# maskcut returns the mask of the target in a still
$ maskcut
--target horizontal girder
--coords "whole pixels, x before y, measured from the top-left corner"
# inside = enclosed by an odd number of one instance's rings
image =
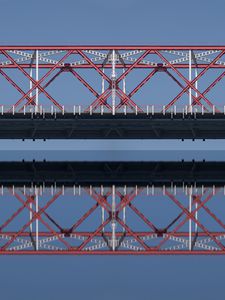
[[[78,65],[71,65],[71,69],[93,69],[91,68],[93,67],[88,64],[80,64],[82,65],[76,64]],[[156,69],[159,67],[156,65],[139,65],[135,68],[138,69]],[[16,69],[18,68],[16,64],[8,64],[4,65],[0,65],[0,69]],[[181,69],[188,69],[190,65],[186,64],[174,64],[174,67]],[[35,65],[33,64],[20,64],[20,66],[24,69],[28,69],[32,68],[35,69]],[[51,69],[53,64],[49,64],[45,63],[46,64],[40,64],[39,67],[41,69]],[[130,64],[126,64],[122,65],[123,64],[117,64],[117,68],[120,69],[127,68],[131,65]],[[215,69],[224,69],[224,65],[214,65],[210,68]],[[207,64],[200,64],[197,66],[201,69],[207,68]],[[109,64],[107,64],[103,67],[106,69],[111,69],[112,66]],[[63,66],[57,66],[56,69],[62,69],[63,71]],[[102,66],[101,64],[96,64],[96,67],[101,68]],[[171,66],[167,66],[168,69],[172,69]]]
[[[81,115],[69,113],[57,113],[40,115],[17,113],[14,116],[12,113],[0,115],[0,139],[194,139],[225,139],[225,118],[224,114],[200,114],[196,115],[177,113],[176,115],[155,113],[154,115],[141,114],[117,114],[113,117],[110,113],[98,114],[83,113]]]
[[[131,186],[137,185],[141,186],[154,185],[159,187],[166,186],[171,186],[171,183],[178,186],[191,185],[202,187],[202,185],[210,187],[214,186],[223,187],[225,184],[225,162],[221,161],[183,161],[177,162],[163,161],[133,162],[135,161],[119,162],[112,162],[108,161],[96,162],[56,161],[26,161],[26,155],[24,155],[24,161],[18,162],[0,162],[0,185],[9,186],[15,186],[22,187],[25,185],[28,189],[31,185],[41,185],[50,186],[55,185],[60,186],[64,185],[70,187],[81,185],[81,186],[90,185],[98,186],[102,185],[107,186],[114,184],[118,186],[122,186],[126,185]]]
[[[28,45],[1,45],[0,50],[57,50],[75,50],[73,51],[80,50],[109,50],[113,49],[118,50],[169,50],[219,50],[225,50],[225,46],[223,45],[194,45],[196,46],[190,45],[173,45],[175,46],[169,45],[32,45],[34,46]]]

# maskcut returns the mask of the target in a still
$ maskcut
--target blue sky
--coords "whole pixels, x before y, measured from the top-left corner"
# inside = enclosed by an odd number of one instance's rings
[[[225,26],[225,4],[224,0],[204,1],[195,0],[183,1],[149,1],[145,0],[83,1],[63,0],[65,1],[33,0],[0,0],[0,44],[4,45],[27,44],[125,44],[183,44],[211,44],[220,45],[225,44],[224,30]],[[208,300],[222,298],[225,292],[224,281],[224,275],[225,257],[220,257],[0,257],[1,268],[0,277],[1,297],[5,300],[37,300],[42,299],[46,300],[77,299],[125,299],[133,300],[139,299],[170,300],[179,299],[186,300],[193,299]],[[147,147],[156,149],[166,147],[180,149],[201,148],[205,150],[207,147],[225,149],[224,141],[207,143],[195,142],[195,144],[186,142],[182,143],[151,142],[140,142],[143,148]],[[124,147],[135,148],[138,143],[105,142],[99,143],[97,148],[96,142],[75,141],[64,143],[65,149],[68,145],[70,149],[100,148],[107,149]],[[62,147],[60,142],[33,143],[11,142],[1,141],[0,149],[19,149],[24,148],[54,149]]]
[[[165,1],[161,0],[155,1],[136,0],[124,1],[117,0],[113,1],[95,0],[97,1],[74,1],[70,0],[58,1],[41,1],[29,0],[15,1],[1,0],[1,44],[115,44],[224,44],[224,39],[222,31],[225,22],[224,17],[224,2],[219,0],[211,1],[191,1],[184,3],[177,0]]]

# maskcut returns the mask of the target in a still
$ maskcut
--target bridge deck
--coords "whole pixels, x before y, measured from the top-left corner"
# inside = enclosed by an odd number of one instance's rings
[[[34,184],[41,184],[45,183],[46,186],[55,184],[68,186],[79,185],[105,185],[105,186],[114,184],[118,186],[129,185],[142,185],[140,186],[153,185],[158,186],[175,184],[179,186],[195,184],[199,186],[203,185],[212,187],[213,185],[221,187],[225,185],[225,162],[186,161],[174,162],[159,161],[151,162],[88,162],[50,161],[23,161],[19,162],[0,162],[0,185],[11,186],[11,185],[20,186]]]
[[[225,139],[225,116],[223,113],[209,114],[186,114],[178,113],[175,115],[158,113],[152,114],[117,114],[113,116],[112,114],[79,114],[68,113],[55,115],[50,113],[44,115],[36,114],[28,114],[18,113],[14,114],[11,113],[0,115],[0,139]]]

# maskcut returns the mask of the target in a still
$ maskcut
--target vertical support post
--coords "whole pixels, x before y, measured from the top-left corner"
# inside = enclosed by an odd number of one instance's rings
[[[36,54],[35,50],[34,52],[31,59],[30,66],[30,72],[29,74],[32,79],[33,77],[33,66],[32,68],[33,64]],[[31,79],[29,82],[29,89],[31,90],[33,86],[33,83]],[[29,95],[30,98],[34,97],[33,96],[33,92],[31,91]],[[26,107],[27,106],[24,106],[24,112]]]
[[[123,210],[123,223],[126,224],[126,207],[124,207]],[[123,226],[123,232],[125,232],[125,228]]]
[[[126,81],[125,76],[122,81],[122,89],[124,94],[126,94]],[[125,69],[123,69],[123,74],[125,71]],[[124,108],[126,109],[126,103]]]
[[[29,221],[31,221],[33,216],[32,211],[32,202],[30,202],[30,206],[29,217]],[[31,222],[29,228],[30,226],[30,233],[32,233],[33,229],[32,224]]]
[[[126,94],[126,80],[124,76],[123,81],[123,93]],[[123,74],[125,71],[125,69],[123,69]]]
[[[35,54],[36,60],[36,82],[38,82],[39,78],[39,65],[38,54],[38,50],[36,50],[36,56]],[[35,103],[36,107],[36,111],[38,111],[39,100],[38,87],[36,89],[36,99]]]
[[[189,82],[191,82],[192,78],[192,53],[190,49],[189,51]],[[191,110],[192,100],[192,90],[193,89],[189,88],[189,110]]]
[[[198,76],[197,63],[196,61],[195,68],[195,78]],[[195,81],[195,87],[198,91],[198,81],[199,80]],[[198,95],[197,90],[195,93],[195,96],[197,99]],[[202,106],[202,111],[204,108],[204,106]]]
[[[36,249],[38,252],[39,248],[39,221],[37,217],[36,219]],[[38,196],[38,189],[35,185],[35,211],[37,215],[38,212],[39,199]]]
[[[198,71],[196,67],[195,70],[195,79],[198,75]],[[198,89],[198,81],[199,80],[195,81],[195,88]],[[195,96],[197,99],[198,95],[197,90],[195,93]]]
[[[112,114],[115,115],[116,96],[116,88],[115,84],[116,78],[116,57],[115,50],[112,50],[112,60],[111,58],[112,64],[112,71],[111,75],[112,85]]]
[[[33,84],[31,80],[30,79],[29,84],[29,88],[31,91]],[[33,76],[33,72],[32,67],[31,65],[30,74],[29,74],[31,78]],[[32,92],[32,90],[29,95],[30,97],[31,99],[33,95]]]
[[[102,225],[104,223],[105,219],[105,211],[103,207],[101,209],[101,217]],[[104,232],[104,226],[102,229],[102,232]]]
[[[112,188],[112,219],[111,223],[112,231],[112,250],[115,251],[116,245],[116,229],[115,212],[116,207],[115,194],[116,196],[115,191],[115,185],[113,185]]]
[[[105,90],[105,81],[103,76],[102,79],[102,86],[101,93],[103,94]],[[102,71],[104,72],[102,73],[106,73],[104,71],[104,67]]]
[[[198,67],[196,58],[193,51],[191,51],[192,57],[192,59],[195,65],[195,70],[194,68],[195,72],[195,79],[198,75],[198,72],[197,67]],[[195,88],[198,89],[198,81],[199,80],[195,81]],[[197,99],[198,95],[197,90],[195,93],[195,96]]]
[[[189,249],[191,252],[192,242],[192,221],[190,217],[189,218]],[[189,190],[189,213],[193,212],[192,211],[192,185]]]
[[[195,214],[195,219],[198,220],[198,209],[197,211],[198,207],[198,203],[196,201],[195,206],[196,211]],[[199,224],[195,223],[195,233],[199,232],[198,231],[198,225]]]

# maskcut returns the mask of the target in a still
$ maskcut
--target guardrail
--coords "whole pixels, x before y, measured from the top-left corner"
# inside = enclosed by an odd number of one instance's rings
[[[200,115],[211,114],[215,115],[219,113],[225,115],[225,105],[220,107],[216,106],[211,107],[206,109],[204,106],[191,106],[187,105],[183,106],[177,106],[175,105],[167,109],[166,105],[157,105],[159,106],[149,104],[144,106],[135,106],[121,105],[120,107],[113,109],[108,107],[104,105],[96,107],[91,106],[77,105],[71,105],[58,107],[53,105],[49,106],[45,106],[41,105],[37,106],[34,105],[24,106],[22,108],[18,108],[14,106],[4,105],[0,105],[0,115],[11,114],[13,115],[18,114],[24,114],[39,115],[43,116],[46,114],[56,115],[60,114],[62,115],[70,113],[70,114],[77,115],[86,114],[90,115],[97,114],[103,115],[108,114],[116,115],[117,114],[125,114],[123,115],[132,114],[138,115],[140,114],[155,115],[153,114],[172,115],[180,114],[187,115]]]

